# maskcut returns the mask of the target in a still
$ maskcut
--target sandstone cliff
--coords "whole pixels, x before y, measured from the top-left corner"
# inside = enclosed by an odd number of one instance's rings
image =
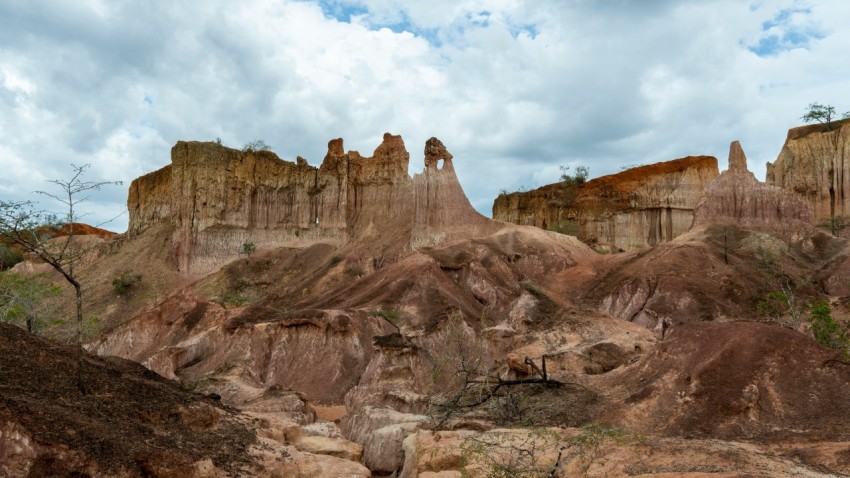
[[[717,158],[705,156],[696,156],[635,168],[617,174],[600,177],[573,188],[563,188],[560,183],[548,185],[533,191],[500,195],[493,204],[493,218],[519,224],[532,225],[573,235],[592,245],[625,250],[666,242],[686,232],[691,226],[694,208],[704,189],[718,175]]]
[[[747,168],[747,160],[739,142],[735,141],[730,144],[729,168],[710,184],[694,211],[694,227],[703,227],[720,224],[731,224],[748,229],[772,233],[787,241],[796,240],[813,232],[811,210],[802,198],[783,189],[760,182]]]
[[[386,259],[398,258],[412,248],[499,229],[500,225],[480,215],[472,208],[455,175],[450,154],[439,140],[432,138],[425,145],[425,171],[412,178],[407,175],[409,156],[401,137],[387,133],[371,157],[364,157],[355,151],[344,152],[342,139],[330,140],[324,162],[317,169],[299,157],[295,163],[283,161],[270,151],[239,151],[213,143],[179,142],[172,148],[172,164],[135,180],[131,185],[128,200],[130,236],[137,235],[155,223],[166,221],[174,226],[173,249],[180,272],[206,273],[237,257],[243,244],[252,243],[259,248],[288,246],[301,247],[319,242],[341,244],[356,240],[367,243]]]
[[[809,205],[813,213],[813,218],[816,223],[830,223],[834,217],[843,224],[850,215],[850,121],[833,122],[829,130],[821,124],[800,127],[789,130],[785,143],[776,161],[767,165],[766,183],[800,194]]]

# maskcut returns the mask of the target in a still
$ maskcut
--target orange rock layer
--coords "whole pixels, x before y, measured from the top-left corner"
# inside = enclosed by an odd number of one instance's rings
[[[668,241],[687,231],[692,223],[693,211],[704,189],[719,173],[716,158],[708,156],[691,156],[679,159],[635,168],[623,172],[594,179],[581,186],[565,188],[559,183],[548,185],[533,191],[500,195],[493,204],[493,219],[555,230],[575,235],[588,244],[626,250]]]

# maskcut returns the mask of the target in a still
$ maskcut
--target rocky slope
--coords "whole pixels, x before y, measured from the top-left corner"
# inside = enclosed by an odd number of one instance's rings
[[[792,193],[760,182],[746,168],[746,158],[739,143],[734,141],[730,147],[729,168],[710,184],[695,209],[694,226],[689,232],[668,243],[660,244],[653,248],[604,257],[575,271],[561,273],[557,287],[560,292],[621,319],[631,321],[652,329],[661,337],[667,328],[695,321],[747,319],[763,315],[758,306],[770,292],[781,290],[786,280],[799,278],[802,285],[796,293],[804,297],[818,296],[820,290],[836,289],[848,251],[846,241],[833,238],[815,229],[811,223],[811,213],[803,200]]]
[[[845,424],[850,412],[841,402],[850,392],[850,371],[837,352],[816,344],[803,321],[793,322],[787,313],[768,314],[758,306],[770,292],[789,285],[801,306],[814,299],[831,299],[833,315],[842,323],[850,314],[850,291],[844,285],[850,253],[848,242],[814,230],[807,204],[786,191],[759,183],[746,169],[746,158],[737,142],[730,149],[730,169],[715,179],[697,201],[693,229],[671,240],[621,254],[599,255],[572,236],[485,219],[472,211],[453,173],[450,153],[434,138],[425,145],[424,172],[411,178],[405,172],[408,157],[400,138],[387,135],[371,159],[342,151],[341,141],[332,141],[322,168],[283,162],[266,153],[238,152],[207,143],[180,143],[175,148],[219,154],[221,174],[198,163],[175,180],[174,169],[153,175],[168,178],[169,202],[141,199],[130,236],[112,241],[108,249],[81,272],[92,276],[146,255],[174,282],[173,292],[102,334],[88,346],[99,355],[128,358],[201,394],[211,394],[253,418],[256,436],[275,441],[295,458],[283,476],[460,476],[488,476],[486,466],[468,467],[470,458],[488,459],[517,451],[489,441],[494,436],[528,446],[547,436],[534,455],[548,474],[560,450],[564,461],[556,476],[581,474],[583,459],[573,440],[598,422],[648,435],[638,446],[652,458],[608,440],[590,469],[611,475],[674,476],[747,473],[764,476],[826,476],[847,471]],[[246,171],[279,171],[276,198],[292,197],[290,211],[308,210],[303,227],[289,219],[242,224],[254,206],[283,218],[278,201],[264,206],[250,198],[270,179]],[[340,207],[318,207],[319,225],[310,211],[310,199],[330,198],[317,190],[302,203],[296,186],[301,168],[309,179],[339,178]],[[608,189],[602,180],[588,190],[637,190],[622,177]],[[130,203],[158,187],[138,180]],[[240,240],[262,245],[254,254],[238,256]],[[215,188],[203,187],[207,176]]]
[[[800,127],[789,130],[786,140],[779,155],[774,163],[767,163],[767,184],[780,187],[803,197],[811,208],[816,223],[830,224],[836,217],[840,225],[844,225],[850,215],[850,121],[835,121],[828,127],[820,124]],[[847,229],[843,229],[843,233],[847,234]]]
[[[691,226],[694,209],[705,188],[718,174],[717,160],[713,157],[696,156],[635,168],[620,173],[594,179],[583,185],[565,188],[558,182],[532,191],[500,195],[494,202],[493,211],[494,219],[559,231],[575,235],[588,244],[608,250],[629,250],[668,241],[686,232]]]
[[[298,477],[327,476],[371,476],[366,468],[349,460],[303,451],[299,447],[299,429],[276,417],[260,413],[246,414],[222,405],[217,398],[194,394],[132,362],[110,357],[85,356],[84,381],[86,393],[82,395],[76,385],[74,348],[55,345],[7,324],[0,324],[0,351],[6,357],[0,371],[0,475],[8,477],[80,476],[103,477],[214,477],[285,476]]]

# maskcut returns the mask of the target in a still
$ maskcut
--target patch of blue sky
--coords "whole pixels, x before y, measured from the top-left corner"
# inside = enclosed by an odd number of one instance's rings
[[[365,6],[351,2],[335,0],[320,0],[319,3],[326,17],[335,19],[341,22],[350,23],[358,18],[362,18],[361,24],[365,25],[371,30],[377,31],[386,28],[396,33],[408,32],[424,39],[433,45],[439,47],[442,42],[439,36],[439,29],[435,28],[429,29],[419,27],[412,23],[404,11],[398,11],[396,16],[392,20],[376,21],[369,14],[369,9]]]
[[[824,37],[823,33],[813,30],[804,31],[798,30],[791,30],[780,34],[774,34],[768,35],[760,39],[756,45],[747,48],[760,57],[772,56],[782,52],[798,48],[807,48],[811,40],[818,40]]]
[[[762,23],[762,30],[766,31],[774,27],[779,26],[788,22],[794,14],[810,14],[812,9],[806,8],[798,7],[796,8],[783,9],[772,19]]]
[[[347,2],[342,2],[334,0],[322,0],[318,2],[325,16],[346,23],[352,23],[352,18],[362,15],[367,14],[368,10],[365,6],[354,4]]]
[[[765,35],[760,38],[757,44],[749,46],[748,49],[760,57],[773,56],[782,52],[798,48],[808,48],[810,41],[824,38],[824,33],[811,26],[804,27],[793,21],[792,16],[799,14],[806,15],[810,13],[810,9],[804,8],[783,9],[772,19],[762,23],[761,28]]]
[[[154,102],[153,98],[150,95],[146,94],[143,97],[143,102],[149,107],[153,106]]]
[[[479,26],[485,27],[489,25],[490,18],[491,14],[489,11],[483,10],[475,13],[471,12],[466,14],[466,18],[468,22],[474,25]]]
[[[509,25],[509,30],[512,35],[515,39],[524,34],[532,39],[535,39],[539,33],[539,31],[534,25],[530,24],[525,24],[521,25]]]

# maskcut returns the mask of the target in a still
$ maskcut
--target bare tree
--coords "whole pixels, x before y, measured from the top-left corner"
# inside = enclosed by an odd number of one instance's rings
[[[515,397],[511,396],[509,391],[519,386],[538,384],[555,387],[567,384],[553,379],[547,373],[545,355],[539,358],[539,363],[528,357],[524,357],[524,365],[528,367],[530,373],[528,377],[512,379],[503,378],[499,373],[500,363],[491,361],[484,347],[475,338],[474,333],[465,321],[462,314],[458,313],[449,315],[442,325],[442,330],[438,333],[436,342],[427,351],[427,358],[432,370],[432,380],[435,391],[430,398],[428,412],[432,419],[435,429],[440,429],[452,419],[483,405],[491,400],[497,401],[499,409],[509,417],[516,408]]]
[[[65,211],[58,222],[55,215],[45,211],[36,209],[33,201],[11,202],[0,200],[0,233],[23,248],[27,253],[33,254],[56,270],[75,289],[77,326],[76,337],[78,370],[77,371],[77,386],[81,393],[85,394],[83,378],[83,358],[82,335],[83,331],[82,288],[77,278],[75,268],[77,262],[88,251],[75,246],[75,230],[82,215],[78,212],[78,206],[89,198],[86,194],[92,191],[100,190],[104,185],[121,184],[121,182],[97,181],[84,181],[83,177],[90,164],[78,166],[72,164],[73,172],[69,180],[50,180],[57,188],[59,192],[36,191],[36,193],[50,198],[62,204]],[[53,238],[51,234],[45,234],[45,225],[62,226],[67,227],[67,235],[60,238]]]

